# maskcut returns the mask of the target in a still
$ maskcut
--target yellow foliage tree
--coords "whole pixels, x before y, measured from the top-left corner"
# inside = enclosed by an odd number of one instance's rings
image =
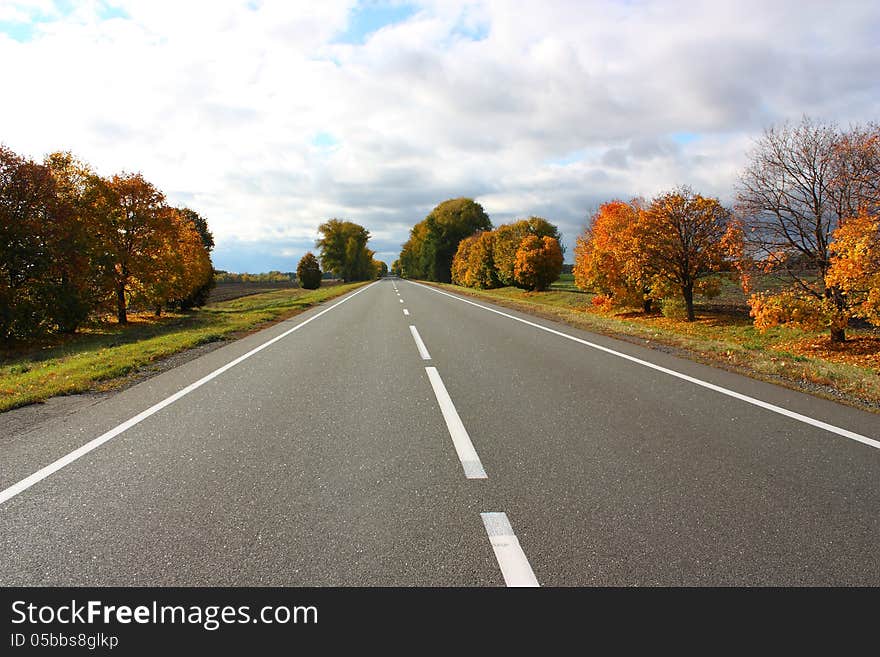
[[[515,285],[514,269],[515,265],[516,253],[525,237],[531,234],[539,238],[551,237],[559,241],[561,237],[557,227],[542,217],[533,216],[528,218],[499,226],[495,229],[494,244],[492,257],[497,278],[502,286]]]
[[[846,297],[848,307],[853,316],[862,318],[876,325],[880,325],[880,217],[863,215],[846,221],[835,231],[830,269],[826,277],[826,285],[839,288]]]
[[[850,319],[861,318],[880,326],[880,218],[866,214],[842,221],[833,234],[829,249],[831,256],[826,274],[819,282],[834,294],[819,296],[808,290],[790,289],[775,293],[754,293],[749,300],[751,316],[755,318],[755,326],[762,331],[777,325],[788,324],[812,331],[826,329],[830,331],[832,341],[843,342]]]
[[[522,241],[516,253],[514,269],[514,278],[517,285],[526,289],[534,291],[544,290],[553,282],[558,279],[562,269],[563,257],[559,243],[555,238],[546,236],[542,238],[532,235],[527,235]]]
[[[456,284],[464,286],[485,289],[498,287],[499,283],[493,256],[496,235],[494,231],[481,231],[461,241],[452,262],[451,271],[452,281]]]
[[[195,226],[177,208],[163,207],[153,225],[153,247],[133,284],[133,297],[154,310],[157,316],[173,300],[185,298],[200,286],[212,270],[210,257]]]

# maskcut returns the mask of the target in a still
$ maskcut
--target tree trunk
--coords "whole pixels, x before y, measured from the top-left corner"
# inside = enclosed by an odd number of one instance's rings
[[[682,286],[682,290],[686,306],[687,317],[687,321],[692,322],[695,318],[693,300],[693,284],[691,283]]]
[[[652,308],[652,300],[647,297],[643,299],[643,311],[645,314],[649,314],[651,312]]]
[[[838,286],[833,286],[826,289],[826,297],[831,299],[839,313],[844,314],[846,307],[846,301],[844,295]],[[831,341],[835,343],[842,343],[846,341],[846,321],[841,319],[842,326],[832,326],[830,330]]]
[[[116,287],[117,309],[117,319],[120,324],[127,324],[127,312],[125,294],[125,284],[122,282],[117,282]]]

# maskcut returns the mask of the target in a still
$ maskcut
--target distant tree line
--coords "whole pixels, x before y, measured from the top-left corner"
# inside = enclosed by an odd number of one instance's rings
[[[137,173],[121,173],[105,179],[69,152],[55,152],[39,163],[26,158],[0,144],[0,340],[27,338],[46,332],[72,333],[88,321],[112,312],[120,323],[127,323],[129,308],[136,307],[161,313],[164,308],[190,308],[204,303],[214,281],[210,253],[214,243],[205,219],[191,209],[169,207],[162,192]]]
[[[296,272],[283,272],[275,270],[263,273],[237,273],[220,270],[215,270],[215,281],[218,283],[245,283],[268,282],[278,283],[283,282],[292,282],[296,281]]]

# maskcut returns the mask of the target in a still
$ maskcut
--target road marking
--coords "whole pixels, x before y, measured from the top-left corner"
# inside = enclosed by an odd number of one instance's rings
[[[448,393],[435,367],[425,367],[427,373],[451,437],[458,456],[462,464],[466,477],[470,479],[486,479],[487,476],[478,455]]]
[[[509,587],[536,587],[540,586],[525,554],[522,549],[506,514],[502,512],[481,513],[482,520],[506,584]]]
[[[428,286],[417,283],[412,283],[435,292],[533,327],[641,365],[753,405],[864,444],[880,450],[880,441],[827,423],[775,405],[696,378],[612,349],[512,315]]]
[[[406,316],[409,316],[410,314],[408,310],[409,309],[404,308],[403,310],[403,314]]]
[[[417,347],[421,357],[424,360],[430,360],[431,357],[426,347],[415,326],[411,325],[410,324],[409,328]]]
[[[402,298],[400,299],[399,300],[400,303],[404,303],[404,301]]]
[[[90,452],[190,393],[243,361],[346,302],[375,284],[371,283],[346,297],[336,303],[240,356],[145,410],[121,424],[92,440],[27,477],[0,492],[0,504],[2,504]]]

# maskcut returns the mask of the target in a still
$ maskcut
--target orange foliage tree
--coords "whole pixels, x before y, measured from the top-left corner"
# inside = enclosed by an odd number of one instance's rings
[[[617,200],[602,204],[592,218],[589,226],[577,240],[575,250],[575,262],[573,270],[576,287],[598,293],[593,304],[605,307],[639,305],[646,312],[650,312],[652,300],[649,279],[634,254],[636,229],[639,221],[640,201],[634,200],[628,203]]]
[[[516,253],[514,269],[514,278],[517,285],[531,291],[545,290],[553,282],[558,279],[562,270],[563,256],[558,240],[552,237],[547,236],[540,238],[534,235],[528,235],[522,241]]]
[[[651,280],[651,294],[663,298],[679,295],[684,302],[687,321],[694,321],[694,292],[710,295],[718,291],[718,280],[711,275],[730,267],[728,255],[736,249],[734,245],[740,241],[741,235],[728,210],[715,198],[707,198],[695,193],[687,186],[657,196],[640,214],[633,238],[633,251],[639,267]]]

